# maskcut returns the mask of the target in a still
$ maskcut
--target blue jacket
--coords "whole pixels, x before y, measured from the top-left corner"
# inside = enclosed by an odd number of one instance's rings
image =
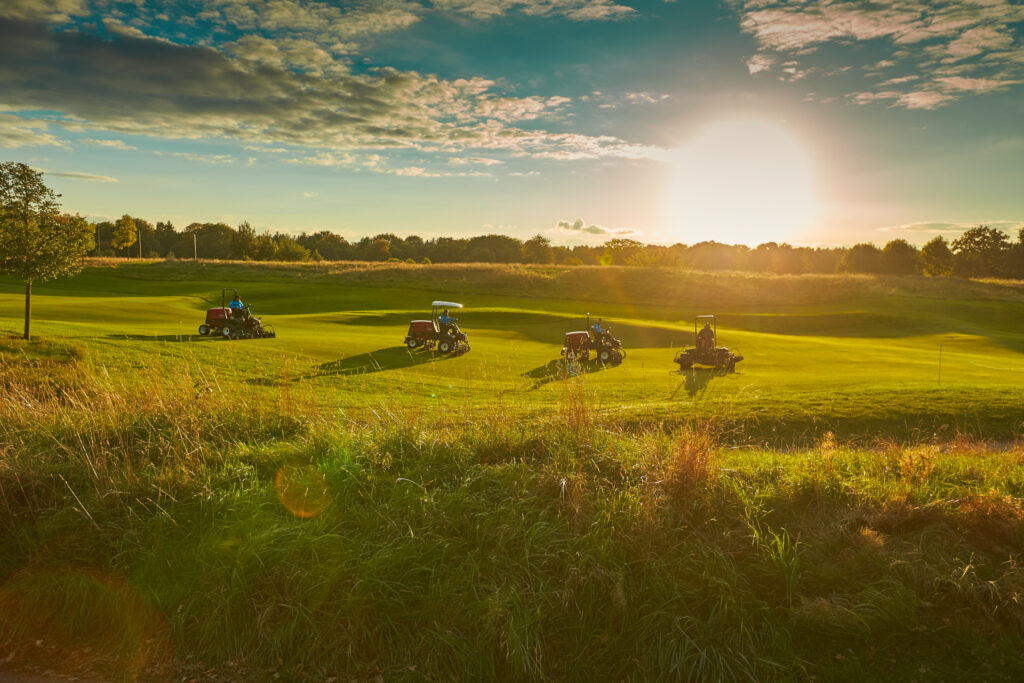
[[[439,317],[439,321],[442,325],[446,325],[451,324],[457,322],[457,319],[449,316],[442,313]]]
[[[594,322],[596,323],[593,323],[592,327],[595,333],[599,335],[604,333],[604,331],[601,326],[598,322]]]
[[[239,300],[232,300],[229,304],[230,309],[240,309],[244,308],[244,304]]]

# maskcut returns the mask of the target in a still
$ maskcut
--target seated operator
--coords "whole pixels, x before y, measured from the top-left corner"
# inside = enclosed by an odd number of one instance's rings
[[[454,334],[457,328],[457,319],[450,316],[446,307],[440,315],[438,319],[443,331],[448,334]]]
[[[698,350],[705,352],[712,350],[715,346],[715,337],[714,332],[711,328],[709,323],[705,323],[704,327],[697,333],[697,344]]]
[[[229,307],[231,310],[232,317],[240,318],[243,317],[244,305],[237,293],[229,303]]]

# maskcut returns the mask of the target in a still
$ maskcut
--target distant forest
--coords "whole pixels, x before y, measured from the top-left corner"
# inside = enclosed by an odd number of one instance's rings
[[[699,270],[728,270],[786,274],[843,272],[900,275],[922,274],[934,277],[1003,277],[1024,279],[1024,227],[1020,228],[1015,241],[1003,231],[986,226],[973,227],[951,242],[939,235],[919,249],[902,239],[895,239],[880,247],[870,244],[829,248],[798,247],[768,241],[753,248],[707,241],[694,244],[650,245],[628,239],[612,239],[600,245],[557,246],[541,234],[525,241],[497,233],[466,238],[440,237],[426,240],[414,235],[404,238],[385,233],[351,242],[332,232],[322,231],[294,236],[283,234],[260,234],[247,222],[234,228],[223,223],[193,223],[180,230],[166,222],[153,223],[126,215],[114,222],[96,223],[96,256],[108,256],[270,261],[341,261],[352,260],[419,263],[519,263],[573,265],[625,265],[682,267]]]

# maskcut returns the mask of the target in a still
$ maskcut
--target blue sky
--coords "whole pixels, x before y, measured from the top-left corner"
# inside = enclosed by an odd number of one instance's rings
[[[151,220],[251,222],[261,228],[291,232],[328,228],[350,237],[387,232],[428,236],[501,232],[521,237],[542,233],[559,243],[598,242],[617,236],[660,242],[787,240],[799,244],[847,244],[904,237],[916,243],[981,222],[1014,232],[1024,221],[1024,5],[1014,0],[879,1],[801,0],[644,1],[614,0],[374,0],[347,3],[300,0],[5,0],[0,5],[0,157],[42,168],[70,211],[98,218],[131,213]]]

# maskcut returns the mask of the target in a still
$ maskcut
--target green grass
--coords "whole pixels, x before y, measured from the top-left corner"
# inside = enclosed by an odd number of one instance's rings
[[[352,264],[332,267],[159,262],[89,267],[83,275],[36,288],[36,330],[43,336],[64,338],[87,349],[94,363],[152,374],[185,362],[218,368],[239,381],[262,382],[272,394],[283,384],[304,385],[321,396],[340,397],[354,409],[382,400],[486,412],[499,400],[506,409],[533,415],[551,409],[565,375],[557,361],[563,332],[583,327],[586,312],[604,316],[628,349],[628,360],[617,368],[593,367],[586,384],[597,396],[596,409],[611,420],[715,419],[746,439],[778,443],[832,431],[843,438],[969,432],[1010,439],[1021,430],[1021,415],[1015,410],[1024,376],[1024,287],[1014,284],[829,276],[780,277],[689,273],[659,269],[424,266]],[[451,360],[406,352],[401,346],[408,320],[425,316],[434,297],[465,302],[460,318],[473,346],[471,353]],[[229,344],[193,336],[206,307],[216,302],[223,285],[236,286],[278,332],[278,340]],[[674,351],[692,342],[691,316],[709,311],[721,315],[720,341],[747,356],[735,376],[701,372],[681,376],[672,372]],[[18,285],[0,284],[0,326],[17,329],[21,306]],[[943,359],[941,386],[938,361],[941,344]]]
[[[1024,453],[1019,449],[1024,295],[1016,283],[941,282],[844,277],[776,278],[617,268],[560,269],[343,265],[330,268],[228,264],[155,263],[89,267],[80,277],[36,288],[37,329],[43,342],[0,339],[0,651],[19,661],[142,680],[213,673],[245,679],[526,680],[1021,680],[1024,574],[1015,561],[1024,549]],[[609,320],[630,354],[622,365],[570,377],[555,364],[563,332],[580,327],[588,310]],[[398,350],[408,319],[422,316],[433,298],[458,299],[473,350],[455,359]],[[227,342],[189,337],[222,285],[237,286],[280,335],[274,340]],[[690,315],[722,313],[721,341],[747,356],[735,375],[672,375],[672,351],[688,341]],[[19,288],[0,282],[0,329],[19,329]],[[943,344],[943,379],[937,384],[938,343]]]

